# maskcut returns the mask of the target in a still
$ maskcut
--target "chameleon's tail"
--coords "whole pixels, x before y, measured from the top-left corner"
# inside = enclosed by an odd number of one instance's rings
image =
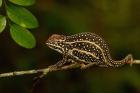
[[[133,63],[133,56],[130,54],[126,56],[123,60],[117,61],[113,61],[112,63],[114,67],[118,67],[122,66],[126,64],[130,64],[131,67]]]
[[[132,66],[134,59],[133,61],[133,57],[132,54],[130,54],[126,56],[124,60],[126,64],[130,64],[130,66]]]

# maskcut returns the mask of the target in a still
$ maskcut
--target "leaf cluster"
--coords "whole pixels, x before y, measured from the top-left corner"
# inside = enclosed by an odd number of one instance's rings
[[[27,9],[25,7],[32,5],[35,3],[35,0],[0,0],[0,8],[5,11],[5,14],[0,14],[0,33],[2,33],[8,24],[10,30],[10,34],[13,40],[19,45],[25,48],[31,48],[35,47],[36,43],[36,41],[34,37],[30,31],[29,30],[29,29],[33,29],[37,27],[38,27],[38,22],[35,16]]]

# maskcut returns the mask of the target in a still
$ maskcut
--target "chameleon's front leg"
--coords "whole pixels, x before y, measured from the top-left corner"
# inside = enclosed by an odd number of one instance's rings
[[[69,61],[68,56],[66,52],[65,53],[63,56],[63,59],[59,61],[55,64],[50,66],[51,69],[55,69],[60,68],[65,64],[68,62],[70,62],[70,59]]]
[[[63,59],[57,62],[56,64],[49,66],[49,70],[56,70],[67,68],[69,65],[69,68],[73,68],[73,65],[75,65],[75,62],[73,60],[69,59],[67,59],[63,58]],[[49,72],[45,73],[47,72],[43,72],[38,78],[41,78],[43,77]],[[70,63],[72,63],[68,65],[64,65],[66,62]],[[64,68],[62,68],[62,67],[63,67]]]
[[[86,69],[93,66],[94,65],[98,65],[98,63],[96,62],[92,62],[94,63],[87,63],[89,64],[82,63],[80,64],[81,68],[82,69]]]
[[[49,67],[49,68],[54,69],[60,68],[61,67],[65,64],[67,60],[65,59],[63,59],[59,61],[55,64],[50,66]]]

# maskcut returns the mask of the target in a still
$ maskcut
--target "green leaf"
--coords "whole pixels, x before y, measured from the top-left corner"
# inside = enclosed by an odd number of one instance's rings
[[[7,7],[7,12],[8,16],[10,19],[10,20],[19,25],[26,28],[31,28],[29,29],[34,28],[38,27],[38,22],[34,15],[26,9],[20,6],[17,6],[12,4],[8,4]]]
[[[35,47],[36,43],[35,39],[31,32],[28,30],[27,29],[15,24],[11,24],[10,27],[10,33],[14,41],[21,46],[27,48],[31,48]]]
[[[0,8],[2,5],[2,0],[0,0]]]
[[[0,34],[3,30],[4,32],[4,30],[6,26],[6,17],[2,15],[0,15]]]
[[[35,0],[8,0],[11,2],[18,5],[27,6],[33,5],[35,2]]]

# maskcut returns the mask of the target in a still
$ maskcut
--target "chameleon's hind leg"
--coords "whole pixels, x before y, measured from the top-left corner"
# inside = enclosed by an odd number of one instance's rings
[[[94,65],[97,65],[97,63],[95,62],[86,64],[82,63],[80,64],[81,68],[82,69],[86,69]]]

